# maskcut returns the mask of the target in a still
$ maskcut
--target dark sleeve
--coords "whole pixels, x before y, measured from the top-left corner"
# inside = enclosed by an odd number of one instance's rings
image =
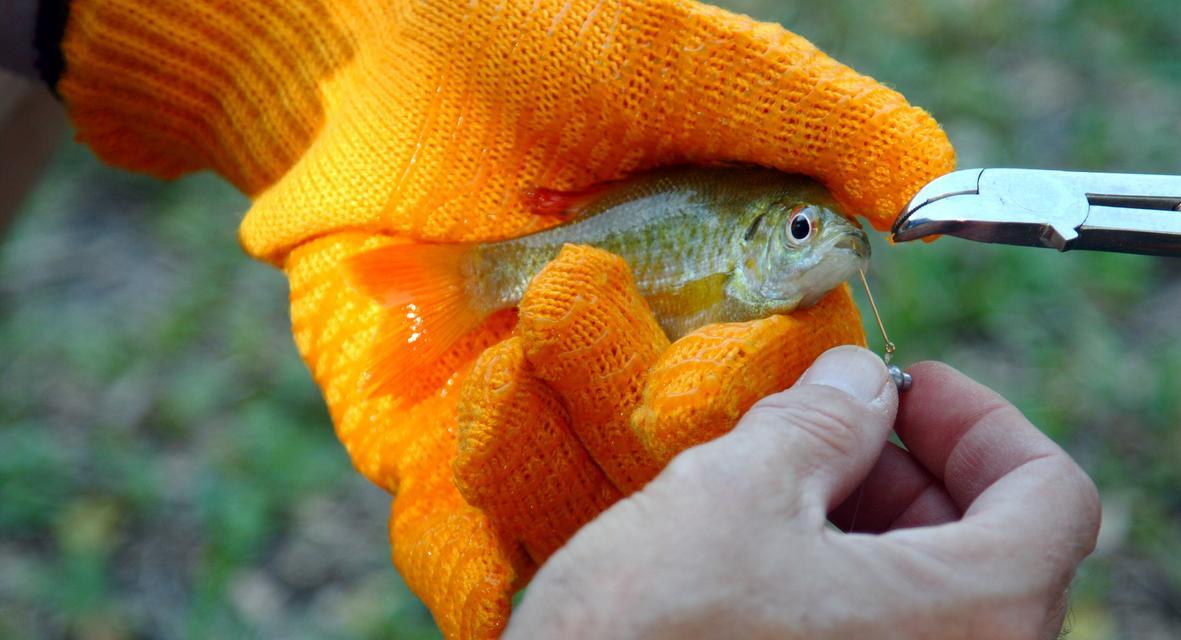
[[[36,58],[35,65],[41,77],[51,90],[56,93],[56,86],[64,70],[65,64],[61,46],[65,31],[69,12],[70,0],[40,0],[36,16],[34,39],[34,47]]]

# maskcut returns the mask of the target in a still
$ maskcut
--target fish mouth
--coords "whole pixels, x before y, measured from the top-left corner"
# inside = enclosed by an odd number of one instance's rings
[[[830,246],[830,256],[837,275],[841,281],[851,278],[859,271],[863,272],[868,269],[871,253],[871,247],[868,236],[863,232],[857,230],[845,233]]]
[[[794,292],[802,295],[796,299],[801,307],[811,306],[841,283],[856,275],[858,271],[867,269],[871,251],[868,236],[856,229],[831,239],[819,262],[800,276],[794,284]]]
[[[852,232],[844,235],[832,245],[832,250],[842,250],[850,252],[862,261],[868,261],[871,254],[871,249],[867,237],[862,233],[853,233]]]

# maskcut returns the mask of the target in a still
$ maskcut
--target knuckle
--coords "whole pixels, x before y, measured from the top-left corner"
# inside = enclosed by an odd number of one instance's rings
[[[1073,465],[1074,473],[1078,476],[1082,494],[1083,513],[1088,531],[1092,538],[1097,537],[1101,522],[1102,501],[1098,489],[1094,481],[1076,464]]]
[[[857,451],[861,442],[861,432],[845,415],[832,407],[810,406],[791,423],[800,433],[822,448],[841,457],[851,456]]]
[[[1071,459],[1064,456],[1066,465],[1065,473],[1067,486],[1075,487],[1075,496],[1078,506],[1075,512],[1077,525],[1074,543],[1074,563],[1070,563],[1070,568],[1073,573],[1074,565],[1093,551],[1097,542],[1102,516],[1102,502],[1097,486],[1081,467]]]
[[[863,435],[856,412],[841,392],[815,389],[806,402],[790,393],[772,397],[758,403],[748,413],[751,427],[765,430],[787,448],[803,446],[816,453],[845,457],[854,454],[862,443]]]

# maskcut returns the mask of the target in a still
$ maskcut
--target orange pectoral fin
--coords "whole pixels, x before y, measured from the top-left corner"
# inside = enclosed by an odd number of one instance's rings
[[[646,300],[658,318],[671,318],[688,317],[722,303],[725,298],[725,288],[731,274],[715,274],[700,279],[687,282],[675,288],[646,296]]]

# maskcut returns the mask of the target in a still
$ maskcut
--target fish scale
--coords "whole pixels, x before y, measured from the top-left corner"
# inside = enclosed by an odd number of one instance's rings
[[[568,242],[598,247],[622,257],[629,266],[639,292],[647,298],[658,297],[714,277],[730,277],[749,256],[743,250],[744,237],[756,217],[766,216],[773,203],[784,198],[836,208],[823,188],[808,179],[754,167],[677,167],[610,184],[562,225],[523,237],[473,246],[466,267],[473,275],[467,291],[476,307],[488,313],[518,304],[529,282]],[[712,301],[715,308],[667,309],[674,317],[661,318],[663,326],[675,337],[702,321],[742,320],[752,309],[735,309],[734,301],[720,297]]]

